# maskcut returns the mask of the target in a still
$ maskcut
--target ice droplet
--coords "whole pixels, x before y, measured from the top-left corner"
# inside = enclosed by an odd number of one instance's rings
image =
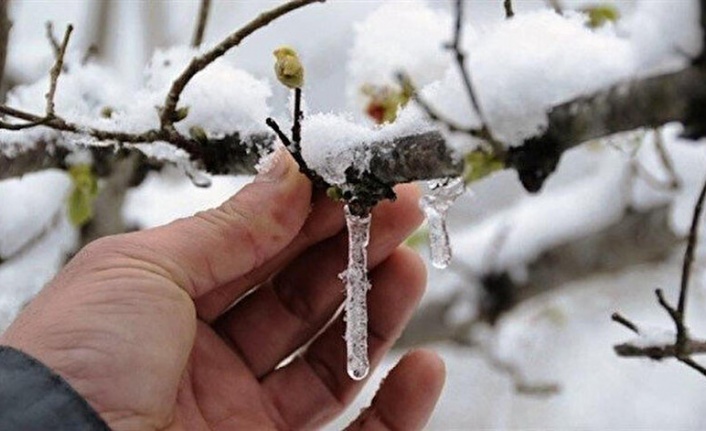
[[[212,182],[209,176],[199,169],[192,161],[187,158],[177,160],[177,165],[187,176],[196,187],[206,188],[211,186]]]
[[[344,208],[349,240],[349,252],[347,269],[339,275],[346,285],[345,315],[346,328],[345,337],[347,348],[347,371],[350,377],[355,380],[361,380],[366,377],[369,371],[368,347],[367,343],[368,323],[366,296],[371,286],[367,276],[367,247],[369,240],[369,235],[371,215],[363,217],[352,214],[347,204]]]
[[[438,268],[446,268],[450,262],[452,255],[446,224],[446,216],[452,204],[465,191],[465,185],[463,179],[459,178],[448,178],[440,180],[433,180],[428,182],[429,192],[420,199],[420,207],[425,214],[428,222],[432,265]]]

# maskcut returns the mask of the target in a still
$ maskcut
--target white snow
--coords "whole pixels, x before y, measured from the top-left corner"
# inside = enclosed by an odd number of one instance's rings
[[[309,167],[313,169],[331,184],[341,185],[345,183],[345,169],[351,166],[355,166],[361,171],[367,170],[370,153],[367,148],[371,145],[380,144],[389,142],[399,137],[411,134],[417,134],[432,130],[433,126],[425,117],[421,111],[415,107],[409,107],[401,111],[397,120],[393,123],[380,126],[367,125],[354,121],[353,116],[349,114],[342,114],[322,113],[306,116],[302,124],[302,154]]]
[[[0,258],[10,258],[26,244],[42,232],[51,222],[57,213],[63,210],[65,200],[68,194],[71,183],[66,173],[54,170],[46,171],[27,175],[20,179],[12,179],[0,182],[0,200],[3,204],[0,213]]]
[[[346,84],[348,99],[352,101],[361,99],[361,90],[364,85],[387,86],[397,87],[395,74],[399,72],[408,72],[416,85],[422,86],[430,83],[442,76],[448,64],[449,55],[440,47],[452,36],[452,21],[449,13],[431,9],[426,1],[419,0],[401,2],[399,1],[386,2],[362,21],[354,25],[355,41],[349,53],[350,59],[347,66],[349,79]]]
[[[616,151],[606,148],[594,157],[594,173],[568,183],[560,177],[561,171],[547,183],[545,192],[538,195],[525,195],[512,206],[477,224],[469,226],[465,231],[452,236],[451,241],[454,249],[463,250],[456,257],[476,274],[482,274],[486,269],[503,270],[515,268],[535,259],[545,250],[569,240],[596,232],[620,219],[627,205],[629,170],[624,157]],[[487,251],[496,247],[500,237],[502,241],[492,263],[486,257]],[[579,150],[583,154],[565,154],[566,159],[587,159],[585,150]],[[564,175],[574,176],[570,170],[563,170]],[[568,166],[572,161],[563,160]]]

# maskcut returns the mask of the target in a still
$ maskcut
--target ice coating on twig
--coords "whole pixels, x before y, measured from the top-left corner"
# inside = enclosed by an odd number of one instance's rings
[[[432,264],[437,268],[446,268],[450,262],[452,255],[446,224],[446,216],[450,207],[454,202],[465,190],[465,185],[463,179],[459,178],[450,178],[439,180],[433,180],[428,182],[429,192],[420,199],[420,206],[427,219],[429,228],[430,247]]]
[[[369,369],[367,334],[368,330],[367,325],[368,321],[366,295],[371,286],[367,276],[367,247],[369,240],[371,214],[363,217],[352,214],[347,204],[345,210],[345,215],[348,232],[349,244],[349,253],[347,269],[339,275],[346,285],[345,319],[346,324],[345,337],[347,348],[347,371],[350,377],[355,380],[361,380],[367,376]]]

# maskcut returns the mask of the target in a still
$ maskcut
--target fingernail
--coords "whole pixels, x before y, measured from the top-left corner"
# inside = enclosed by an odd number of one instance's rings
[[[255,179],[255,182],[271,182],[278,181],[284,178],[289,170],[290,163],[288,159],[289,155],[285,148],[279,147],[274,151],[263,157],[256,166],[258,173]]]

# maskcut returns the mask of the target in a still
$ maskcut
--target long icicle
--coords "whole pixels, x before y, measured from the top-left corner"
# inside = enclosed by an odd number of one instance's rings
[[[367,303],[366,299],[367,293],[371,286],[367,274],[367,247],[369,240],[369,236],[371,217],[370,213],[363,217],[352,214],[350,208],[346,204],[345,209],[345,216],[347,225],[349,242],[349,253],[347,269],[338,276],[345,282],[346,288],[345,317],[346,326],[345,337],[347,348],[347,371],[350,377],[355,380],[361,380],[367,376],[369,371],[368,346],[367,340],[368,328]]]

